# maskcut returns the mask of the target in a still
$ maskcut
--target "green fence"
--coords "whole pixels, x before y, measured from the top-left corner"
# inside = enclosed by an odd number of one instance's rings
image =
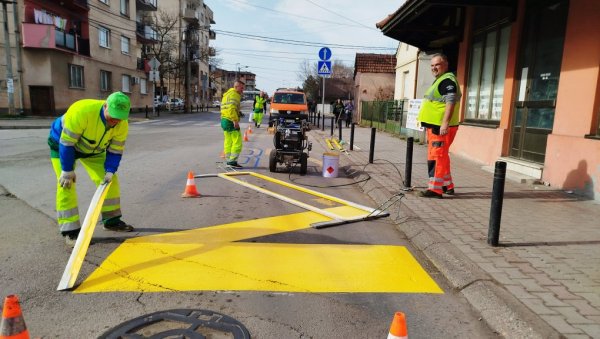
[[[404,137],[412,137],[416,140],[423,140],[424,136],[422,132],[406,128],[406,121],[408,106],[408,99],[403,100],[383,101],[361,101],[361,119],[359,123],[361,126],[368,127],[374,127],[381,130]]]

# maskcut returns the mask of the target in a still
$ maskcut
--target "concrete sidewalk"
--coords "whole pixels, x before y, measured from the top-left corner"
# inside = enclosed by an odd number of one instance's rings
[[[499,247],[490,247],[487,243],[493,176],[492,172],[475,163],[452,155],[452,172],[457,194],[439,199],[418,198],[416,192],[427,187],[426,145],[415,144],[413,150],[412,186],[416,186],[414,192],[405,192],[405,197],[390,210],[399,227],[465,297],[495,331],[508,338],[550,338],[563,336],[569,338],[600,338],[600,221],[600,204],[547,186],[526,184],[511,180],[508,174],[505,186]],[[373,164],[369,164],[369,153],[371,129],[356,127],[353,150],[340,155],[340,170],[361,179],[368,174],[371,178],[361,188],[379,204],[383,204],[395,194],[403,191],[406,155],[406,141],[384,132],[376,133]],[[324,139],[330,135],[330,129],[321,130],[314,128],[310,133],[313,138],[327,149]],[[343,140],[350,141],[350,128],[343,128]]]

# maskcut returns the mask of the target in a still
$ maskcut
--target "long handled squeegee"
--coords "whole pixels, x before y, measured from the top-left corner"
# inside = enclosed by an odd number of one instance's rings
[[[379,209],[375,209],[352,202],[302,187],[263,175],[253,172],[230,172],[225,173],[202,175],[195,176],[196,178],[209,177],[219,177],[276,198],[294,205],[322,215],[331,219],[327,221],[319,222],[311,224],[311,227],[319,229],[322,228],[375,219],[389,216],[389,213]],[[365,214],[353,217],[346,217],[338,215],[330,211],[319,208],[265,189],[234,177],[248,175],[306,193],[315,196],[364,211]]]
[[[111,183],[110,182],[99,185],[93,197],[83,222],[80,232],[60,282],[56,290],[66,290],[73,287],[77,278],[86,254],[100,214],[102,206]]]

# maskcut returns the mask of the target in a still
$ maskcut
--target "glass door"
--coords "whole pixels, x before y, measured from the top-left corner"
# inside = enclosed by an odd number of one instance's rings
[[[510,156],[529,161],[540,163],[544,162],[548,134],[552,132],[560,72],[568,7],[568,0],[530,0],[527,4],[523,41],[520,50],[518,83],[511,137],[511,143]]]

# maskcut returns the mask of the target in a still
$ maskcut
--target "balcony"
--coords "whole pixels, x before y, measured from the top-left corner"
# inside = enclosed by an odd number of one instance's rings
[[[156,31],[149,25],[144,24],[139,22],[136,22],[136,32],[137,40],[144,44],[153,44],[157,42],[158,42],[158,35]]]
[[[195,22],[199,21],[197,11],[192,9],[186,8],[183,13],[183,19],[190,22]]]
[[[136,9],[142,11],[157,11],[157,0],[136,0]]]
[[[209,29],[208,33],[210,41],[211,40],[215,40],[216,38],[216,32],[212,30]]]
[[[51,49],[64,50],[83,55],[88,56],[90,55],[89,46],[89,39],[85,39],[81,37],[55,28],[55,25],[24,23],[22,25],[22,31],[23,47],[28,48]]]
[[[216,56],[216,49],[213,47],[209,47],[208,50],[208,54],[211,58],[212,57]]]

